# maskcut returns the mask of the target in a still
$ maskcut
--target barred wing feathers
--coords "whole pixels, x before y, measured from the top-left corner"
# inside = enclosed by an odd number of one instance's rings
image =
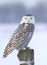
[[[32,37],[34,30],[34,25],[29,23],[25,24],[20,24],[16,30],[13,34],[10,40],[5,49],[3,57],[4,56],[5,57],[9,54],[15,49],[19,50],[25,47],[26,47],[29,42],[31,37]]]

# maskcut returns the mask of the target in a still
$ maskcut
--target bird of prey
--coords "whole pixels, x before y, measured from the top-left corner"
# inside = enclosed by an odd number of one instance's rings
[[[22,49],[26,48],[33,35],[33,34],[35,27],[35,17],[31,15],[27,15],[23,16],[19,25],[15,32],[13,33],[11,38],[6,47],[3,54],[3,57],[6,57],[15,49],[19,50],[18,51]]]

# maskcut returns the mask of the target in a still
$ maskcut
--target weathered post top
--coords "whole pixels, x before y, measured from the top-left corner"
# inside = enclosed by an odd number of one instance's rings
[[[29,48],[25,48],[25,49],[20,50],[17,56],[18,56],[18,58],[20,61],[20,65],[34,65],[34,50]]]

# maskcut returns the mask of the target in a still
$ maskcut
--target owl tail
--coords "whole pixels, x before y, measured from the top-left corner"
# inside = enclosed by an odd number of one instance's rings
[[[3,54],[3,58],[7,57],[14,49],[14,46],[10,43],[9,42],[5,49]]]

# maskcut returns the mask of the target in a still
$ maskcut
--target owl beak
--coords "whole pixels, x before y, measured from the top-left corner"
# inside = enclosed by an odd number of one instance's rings
[[[28,18],[28,22],[30,22],[30,18]]]

